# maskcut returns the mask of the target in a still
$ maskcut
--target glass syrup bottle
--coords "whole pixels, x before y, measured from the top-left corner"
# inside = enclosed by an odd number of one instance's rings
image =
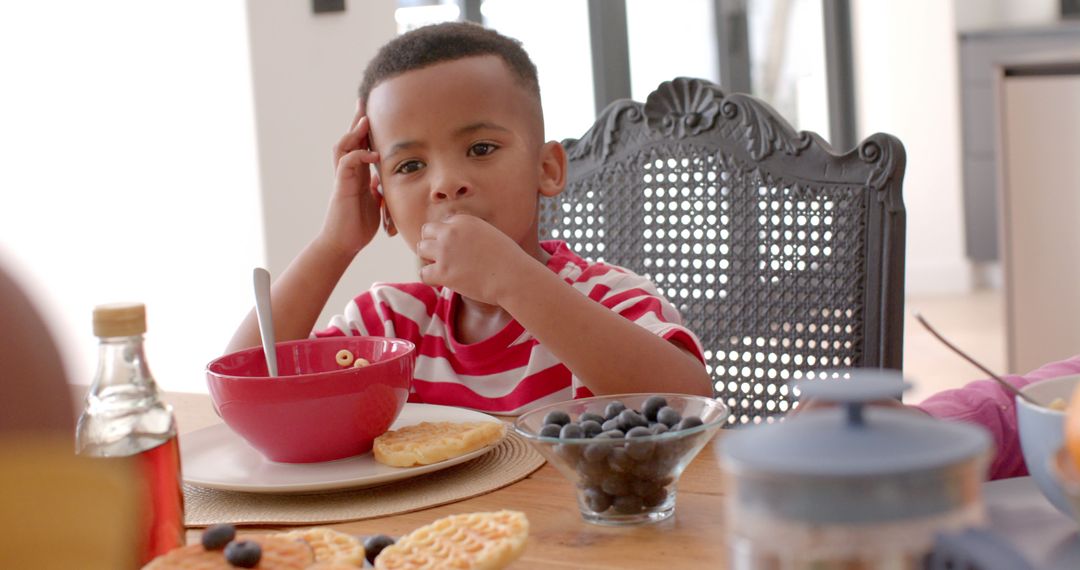
[[[183,496],[176,423],[171,406],[160,400],[158,388],[149,370],[143,349],[143,335],[146,331],[145,308],[143,304],[111,304],[95,307],[93,315],[94,334],[99,338],[99,357],[96,371],[77,425],[76,450],[79,455],[131,462],[142,485],[139,497],[140,521],[138,528],[138,561],[140,567],[159,555],[184,544]]]

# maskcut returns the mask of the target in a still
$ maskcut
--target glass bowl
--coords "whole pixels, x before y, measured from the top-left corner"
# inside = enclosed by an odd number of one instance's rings
[[[620,394],[579,399],[547,405],[530,411],[516,419],[514,429],[534,446],[575,485],[580,514],[587,522],[610,525],[629,525],[662,521],[674,514],[677,481],[687,465],[724,424],[730,412],[726,405],[711,398],[678,394]],[[620,404],[625,410],[637,412],[637,418],[625,412],[616,412]],[[659,406],[657,400],[645,405],[651,398],[662,398],[666,406]],[[605,418],[602,425],[595,416]],[[611,432],[615,426],[620,433]]]

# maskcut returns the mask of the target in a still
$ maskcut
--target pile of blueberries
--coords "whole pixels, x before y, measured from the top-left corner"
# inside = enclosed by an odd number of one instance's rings
[[[689,429],[704,424],[699,417],[691,416],[684,418],[660,396],[651,396],[644,402],[640,411],[627,408],[622,402],[612,401],[606,407],[603,415],[588,412],[580,414],[575,422],[565,411],[555,410],[545,415],[539,435],[564,440],[592,439],[590,443],[568,442],[555,445],[555,452],[576,471],[580,496],[588,509],[596,513],[603,513],[611,509],[617,514],[632,515],[660,506],[668,497],[669,487],[674,480],[673,471],[682,456],[703,434],[687,438],[663,439],[659,441],[639,439],[648,436]]]

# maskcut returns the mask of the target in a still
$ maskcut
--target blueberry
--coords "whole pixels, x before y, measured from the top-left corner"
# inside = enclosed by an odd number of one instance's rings
[[[684,418],[678,423],[677,430],[681,430],[690,429],[699,426],[703,425],[703,421],[699,417],[693,416],[688,417]]]
[[[235,538],[236,530],[234,526],[230,524],[216,524],[207,528],[200,539],[205,550],[221,550],[230,542]]]
[[[572,422],[567,412],[560,410],[553,410],[545,415],[543,422],[545,424],[555,424],[562,426]]]
[[[383,549],[395,543],[394,539],[386,535],[380,534],[367,537],[363,542],[363,546],[365,551],[365,557],[370,564],[374,564],[376,558]]]
[[[584,431],[581,426],[572,422],[562,426],[559,436],[562,439],[580,439],[584,437]]]
[[[668,496],[668,491],[662,487],[657,487],[648,494],[642,497],[642,500],[645,507],[650,508],[658,506],[666,500]]]
[[[577,471],[583,483],[589,485],[599,485],[608,475],[607,463],[593,462],[586,460],[577,463]]]
[[[679,423],[682,418],[678,412],[672,408],[665,406],[658,411],[657,416],[657,421],[670,427],[669,428],[674,426]]]
[[[592,438],[603,432],[601,424],[593,420],[585,420],[579,424],[584,433],[584,437],[588,438]]]
[[[628,441],[626,444],[626,452],[629,457],[639,462],[647,459],[652,456],[655,446],[655,442],[651,441]],[[629,440],[636,438],[650,436],[654,433],[648,428],[639,426],[631,429],[625,436]]]
[[[616,496],[631,494],[631,489],[630,480],[626,475],[619,473],[611,473],[603,481],[600,488],[606,493]]]
[[[632,494],[614,497],[613,506],[615,511],[621,514],[635,514],[642,511],[644,504],[642,498]]]
[[[594,421],[599,424],[603,424],[606,419],[603,415],[590,412],[585,412],[580,415],[578,419],[578,423],[583,423],[587,421]]]
[[[638,413],[632,410],[622,410],[618,416],[619,427],[622,431],[627,432],[634,427],[640,426],[644,427],[647,426],[647,420]]]
[[[660,396],[651,396],[643,402],[642,412],[646,419],[650,421],[657,421],[657,412],[668,405],[666,399]]]
[[[644,498],[654,492],[658,485],[656,482],[646,479],[633,479],[631,482],[631,489],[632,493]]]
[[[233,566],[244,568],[253,568],[258,565],[262,554],[260,545],[256,542],[248,540],[230,542],[225,548],[224,553],[226,561]]]
[[[605,419],[609,420],[614,418],[618,416],[622,411],[626,409],[625,405],[619,401],[612,401],[606,406],[604,414]]]
[[[540,429],[539,435],[543,437],[549,437],[556,438],[560,437],[561,430],[562,426],[557,424],[546,424]]]
[[[594,462],[600,462],[606,460],[610,453],[612,448],[611,444],[599,443],[592,443],[584,447],[583,456],[587,461]]]
[[[630,472],[633,476],[646,480],[653,480],[660,479],[665,466],[657,461],[641,461],[636,463],[631,467]]]
[[[612,471],[619,473],[627,473],[633,468],[634,462],[625,449],[621,447],[614,447],[611,451],[608,458],[608,465]]]
[[[617,417],[612,419],[604,421],[601,425],[603,431],[619,430],[619,422]]]
[[[669,426],[658,422],[652,426],[651,425],[652,432],[657,435],[665,433],[669,430]]]
[[[573,444],[557,444],[554,447],[554,452],[572,464],[578,460],[582,455],[582,446]]]
[[[624,432],[616,428],[604,431],[597,435],[596,438],[609,439],[620,439],[624,437]]]
[[[587,487],[583,493],[583,498],[587,507],[594,512],[601,513],[609,509],[612,505],[613,499],[610,495],[595,487]]]

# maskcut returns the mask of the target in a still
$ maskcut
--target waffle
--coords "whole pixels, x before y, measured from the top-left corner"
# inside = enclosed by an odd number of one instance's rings
[[[449,516],[417,529],[383,550],[375,560],[375,568],[381,570],[431,570],[442,569],[465,570],[494,570],[503,568],[521,555],[527,540],[529,523],[522,512],[502,510],[504,511],[462,514]]]
[[[315,561],[321,563],[349,564],[355,566],[362,566],[365,558],[365,551],[361,542],[351,535],[343,533],[327,527],[314,527],[282,533],[275,535],[295,540],[303,540],[310,546],[314,553]]]
[[[259,543],[262,549],[262,556],[257,567],[262,570],[298,570],[306,568],[315,562],[315,557],[311,547],[305,542],[276,535],[246,536],[242,540],[251,540]],[[200,543],[177,548],[156,558],[146,565],[142,570],[235,570],[233,566],[226,561],[223,550],[206,550]]]
[[[373,449],[375,459],[381,463],[397,467],[406,467],[432,464],[465,454],[497,442],[505,435],[506,428],[502,422],[424,422],[384,433],[374,440]]]

